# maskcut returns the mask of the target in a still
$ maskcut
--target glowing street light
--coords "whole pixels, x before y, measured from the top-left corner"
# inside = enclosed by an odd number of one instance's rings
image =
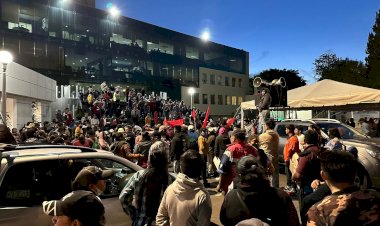
[[[195,89],[192,87],[191,86],[188,90],[188,94],[190,94],[191,99],[190,103],[191,101],[190,105],[192,110],[193,106],[193,96],[195,93]]]
[[[201,39],[205,41],[209,41],[211,35],[209,31],[207,30],[206,30],[202,33],[201,38]]]
[[[120,11],[117,7],[113,6],[109,8],[109,12],[112,17],[118,17],[120,15]]]
[[[0,51],[0,63],[2,64],[3,70],[3,75],[2,73],[3,78],[2,91],[2,96],[1,101],[2,99],[1,112],[5,123],[6,121],[6,97],[6,70],[7,64],[8,64],[13,61],[13,57],[11,53],[3,50],[4,51]]]

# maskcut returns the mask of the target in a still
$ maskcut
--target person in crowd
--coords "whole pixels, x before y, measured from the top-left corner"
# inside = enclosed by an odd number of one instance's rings
[[[198,132],[196,132],[194,127],[193,125],[189,125],[188,128],[188,134],[189,142],[195,142],[195,141],[197,142],[199,136]]]
[[[254,147],[258,150],[259,158],[258,158],[261,164],[261,165],[265,170],[267,176],[270,181],[271,187],[272,185],[272,176],[274,171],[274,167],[272,162],[273,156],[268,153],[268,155],[263,149],[259,148],[258,141],[258,137],[260,137],[256,134],[251,134],[248,138],[248,144],[253,146]]]
[[[235,129],[230,138],[231,142],[231,146],[228,146],[221,159],[220,165],[217,171],[220,175],[219,181],[218,185],[216,189],[218,191],[222,191],[226,194],[228,191],[228,187],[237,175],[236,170],[236,165],[239,160],[244,156],[248,155],[252,155],[258,158],[258,151],[252,146],[246,144],[245,139],[245,132],[239,129]]]
[[[91,192],[82,190],[78,190],[70,193],[65,196],[60,200],[44,201],[42,204],[43,208],[43,212],[47,215],[52,216],[52,223],[56,226],[104,226],[106,222],[105,219],[105,209],[100,199],[95,195]]]
[[[155,221],[158,209],[163,195],[167,187],[172,181],[172,179],[168,172],[168,156],[162,141],[156,141],[150,148],[149,152],[148,165],[147,169],[141,170],[137,172],[130,178],[120,194],[119,198],[124,210],[131,218],[133,222],[132,225],[137,226],[153,225]]]
[[[359,118],[359,123],[361,126],[361,132],[368,136],[370,135],[372,131],[371,127],[367,121],[363,118],[361,118],[360,120]]]
[[[284,147],[284,153],[283,151],[284,156],[285,168],[285,172],[287,180],[286,184],[287,184],[284,190],[290,194],[295,194],[296,190],[296,185],[292,181],[292,173],[290,170],[290,160],[291,160],[294,153],[299,153],[299,145],[298,140],[294,133],[295,126],[292,124],[290,124],[286,126],[286,130],[285,131],[288,137],[287,141]]]
[[[115,173],[113,170],[104,170],[99,167],[95,166],[87,166],[82,168],[76,176],[72,184],[72,189],[73,191],[80,190],[84,190],[93,192],[95,195],[100,196],[106,189],[106,180],[112,177]]]
[[[299,149],[301,153],[304,149],[303,144],[304,146],[304,140],[303,127],[302,125],[298,125],[297,127],[296,125],[294,132],[297,137],[299,145]]]
[[[139,154],[140,156],[140,158],[138,158],[137,163],[140,166],[144,168],[147,168],[148,164],[148,158],[149,148],[150,148],[152,144],[151,139],[148,132],[143,132],[142,136],[142,140],[140,142],[136,143],[133,152],[133,154]]]
[[[326,145],[326,148],[329,150],[342,150],[343,146],[340,140],[341,139],[341,135],[339,130],[337,129],[339,128],[329,128],[328,133],[330,139]]]
[[[214,153],[214,155],[220,159],[224,153],[225,149],[226,151],[227,146],[231,144],[230,140],[228,136],[228,132],[226,128],[225,127],[221,127],[219,130],[219,133],[215,140]],[[215,166],[218,167],[220,166]]]
[[[318,145],[318,134],[314,131],[306,131],[304,135],[304,150],[299,156],[299,162],[296,169],[292,175],[292,180],[297,182],[300,188],[298,193],[299,197],[299,201],[300,209],[302,209],[303,199],[305,196],[313,192],[311,185],[313,181],[317,179],[322,180],[320,177],[320,162],[318,157],[320,153],[320,148]]]
[[[174,173],[179,173],[180,171],[180,156],[183,154],[186,147],[186,143],[185,138],[181,131],[181,126],[178,126],[178,125],[174,127],[174,136],[172,140],[171,141],[170,148],[170,152],[171,160],[173,161]]]
[[[278,133],[274,131],[275,125],[275,124],[274,120],[270,119],[265,122],[265,132],[259,135],[258,140],[258,144],[259,148],[265,151],[265,153],[270,154],[272,157],[272,163],[274,168],[273,170],[272,179],[272,183],[271,183],[273,187],[279,188],[279,157],[278,153],[279,137]]]
[[[355,128],[356,126],[356,122],[355,124],[354,118],[350,118],[347,124],[352,127]]]
[[[80,134],[79,136],[75,136],[77,137],[73,140],[72,145],[76,146],[87,147],[91,147],[89,141],[85,138],[84,134]]]
[[[265,170],[261,165],[260,161],[254,156],[249,155],[241,158],[237,165],[238,176],[236,186],[226,196],[223,202],[220,212],[220,220],[223,225],[230,226],[235,226],[241,221],[252,218],[256,218],[272,226],[279,226],[290,225],[295,226],[299,225],[298,215],[295,207],[291,199],[287,193],[280,189],[271,187],[266,174]]]
[[[328,151],[321,154],[320,160],[321,162],[321,175],[330,189],[332,194],[326,197],[321,201],[312,206],[307,213],[307,225],[380,225],[380,196],[378,192],[370,189],[360,189],[354,185],[355,178],[357,170],[357,161],[352,154],[345,152]]]
[[[204,164],[204,165],[202,168],[202,176],[203,182],[205,187],[209,187],[209,184],[207,180],[207,159],[209,147],[209,145],[207,142],[208,135],[208,131],[205,127],[204,129],[201,129],[201,133],[199,137],[198,138],[198,144],[199,152],[203,160]]]
[[[270,115],[270,111],[269,109],[271,105],[272,98],[270,94],[270,92],[268,88],[264,88],[261,92],[261,97],[258,105],[257,108],[259,111],[259,118],[258,133],[260,134],[264,132],[265,128],[264,129],[265,123],[265,121],[269,119]]]
[[[105,139],[105,132],[101,131],[103,132],[99,132],[98,137],[99,149],[102,150],[106,150],[106,152],[109,148],[109,146]]]
[[[11,132],[13,136],[17,143],[18,144],[20,144],[22,141],[21,137],[17,129],[18,128],[12,128],[12,131]]]
[[[207,143],[209,147],[209,148],[207,156],[207,160],[208,168],[207,166],[208,174],[208,175],[213,177],[216,176],[216,167],[213,161],[215,155],[213,150],[215,146],[216,134],[216,128],[214,127],[209,127],[208,130],[208,134]]]
[[[210,195],[203,185],[198,179],[201,176],[202,168],[204,164],[199,152],[195,150],[188,150],[182,154],[180,158],[180,165],[181,171],[177,176],[175,180],[166,190],[160,204],[156,218],[156,224],[159,226],[169,225],[174,226],[178,225],[197,226],[206,226],[210,225],[210,222],[212,210]]]

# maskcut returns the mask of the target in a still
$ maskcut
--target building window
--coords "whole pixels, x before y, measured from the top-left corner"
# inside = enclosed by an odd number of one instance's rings
[[[232,87],[235,87],[236,83],[236,78],[232,78]]]
[[[202,73],[202,80],[203,84],[207,84],[207,74],[206,73]]]
[[[186,58],[195,59],[199,59],[199,52],[197,48],[190,47],[186,46]]]
[[[195,93],[193,98],[194,98],[193,102],[194,100],[194,104],[199,104],[199,93]]]
[[[226,96],[226,105],[231,105],[231,96]]]
[[[222,76],[221,75],[217,75],[217,85],[221,86],[222,84]]]
[[[202,97],[202,104],[208,104],[208,94],[203,94]]]
[[[218,105],[223,105],[223,95],[218,95]]]
[[[229,77],[226,76],[225,79],[225,86],[229,86]]]
[[[237,105],[237,97],[236,96],[232,96],[232,102],[231,100],[232,104],[231,102],[232,105]]]
[[[215,96],[216,95],[212,94],[210,96],[210,104],[215,105]]]
[[[214,74],[210,74],[210,83],[211,85],[215,85],[215,75]]]
[[[240,77],[238,80],[238,87],[241,88],[242,86],[242,79]]]
[[[238,105],[242,105],[241,104],[243,101],[243,97],[238,97]]]

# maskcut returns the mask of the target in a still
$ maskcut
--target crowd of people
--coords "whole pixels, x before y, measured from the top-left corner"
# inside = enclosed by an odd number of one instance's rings
[[[152,127],[119,124],[109,130],[103,130],[95,126],[85,127],[78,121],[72,131],[67,125],[57,122],[39,127],[30,122],[20,138],[26,136],[26,141],[31,139],[30,135],[34,133],[33,142],[46,142],[91,147],[110,151],[117,155],[132,161],[144,168],[133,175],[121,193],[119,198],[124,210],[133,220],[133,225],[202,225],[210,225],[212,208],[210,196],[206,188],[210,186],[208,180],[212,177],[218,178],[217,192],[222,192],[225,196],[220,213],[222,225],[299,225],[300,221],[291,197],[297,193],[299,199],[301,221],[303,225],[343,225],[348,222],[355,222],[361,225],[366,222],[372,222],[374,226],[380,222],[380,195],[372,190],[361,190],[354,185],[357,162],[357,150],[342,151],[339,138],[339,129],[329,129],[330,139],[327,143],[320,136],[316,127],[312,126],[306,131],[292,125],[287,125],[286,132],[289,137],[284,149],[284,157],[288,185],[283,189],[279,189],[279,158],[277,153],[279,137],[274,130],[275,123],[272,119],[265,122],[265,131],[261,134],[253,134],[246,138],[246,132],[237,125],[227,126],[227,118],[220,121],[209,122],[205,129],[200,123],[170,127],[159,123]],[[70,197],[80,196],[90,200],[95,205],[99,206],[97,197],[105,188],[104,180],[111,175],[107,170],[90,168],[80,172],[73,184],[74,191]],[[85,216],[82,220],[82,225],[104,225],[104,215],[98,216]],[[88,175],[100,171],[104,173],[94,181],[88,179]],[[172,163],[174,172],[178,173],[176,178],[169,176],[168,169]],[[86,218],[97,219],[98,224],[86,224]],[[58,222],[60,218],[56,214],[52,222]],[[64,198],[56,203],[64,203],[68,199]],[[92,194],[83,192],[92,190]],[[47,139],[41,134],[48,134]],[[294,160],[296,154],[298,159]]]
[[[58,114],[53,122],[46,122],[40,125],[30,122],[20,132],[13,128],[12,133],[18,142],[30,142],[82,146],[105,150],[136,163],[143,168],[131,177],[120,194],[119,199],[125,213],[131,217],[134,226],[153,225],[210,225],[212,209],[210,194],[206,188],[210,187],[209,179],[214,178],[219,182],[215,190],[225,196],[220,212],[220,221],[224,225],[380,225],[380,196],[376,191],[360,189],[354,185],[357,166],[357,150],[353,149],[344,150],[341,144],[339,130],[335,128],[329,130],[330,141],[323,140],[317,127],[312,125],[305,131],[291,124],[286,126],[287,141],[284,148],[285,171],[287,180],[285,189],[279,188],[279,136],[274,130],[276,123],[271,119],[265,120],[261,134],[249,134],[236,123],[228,123],[228,118],[210,119],[203,124],[199,111],[197,121],[183,102],[165,101],[132,90],[128,93],[127,106],[121,106],[118,102],[104,97],[84,104],[86,110],[83,115],[75,114],[75,119],[68,110]],[[60,222],[78,222],[74,225],[105,225],[104,207],[98,197],[105,189],[105,180],[112,176],[112,171],[90,166],[82,169],[73,182],[73,192],[59,200],[48,201],[43,203],[45,213],[52,216],[56,226]],[[167,118],[174,119],[183,118],[183,124],[174,126],[166,123]],[[300,206],[298,214],[291,197],[297,194]],[[139,111],[136,121],[126,112],[131,109]],[[169,173],[170,165],[177,175],[174,179]],[[89,216],[87,209],[93,210]],[[103,89],[103,94],[109,91]],[[86,95],[92,95],[93,90]]]

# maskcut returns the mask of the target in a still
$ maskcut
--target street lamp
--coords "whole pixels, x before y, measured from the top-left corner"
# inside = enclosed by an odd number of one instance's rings
[[[7,64],[8,64],[13,61],[13,57],[11,53],[3,50],[4,51],[0,51],[0,63],[2,63],[3,72],[2,74],[3,78],[2,91],[2,99],[1,97],[2,103],[1,111],[5,124],[7,119],[6,114],[6,70]]]
[[[193,96],[195,92],[195,89],[191,87],[191,88],[188,89],[188,95],[189,93],[191,98],[191,102],[190,105],[192,110],[193,106]]]

